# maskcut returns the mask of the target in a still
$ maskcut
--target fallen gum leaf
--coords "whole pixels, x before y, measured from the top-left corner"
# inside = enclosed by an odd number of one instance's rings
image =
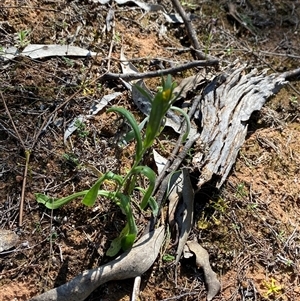
[[[210,301],[217,295],[221,288],[221,286],[216,274],[212,269],[209,262],[209,255],[208,253],[201,245],[194,241],[188,241],[186,244],[188,248],[191,252],[195,254],[196,258],[196,266],[203,269],[205,279],[205,283],[207,287],[208,292],[207,295],[207,301]]]

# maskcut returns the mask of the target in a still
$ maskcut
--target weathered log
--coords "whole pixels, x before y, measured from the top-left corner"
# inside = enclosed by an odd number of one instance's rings
[[[200,173],[198,181],[198,190],[215,175],[217,179],[216,187],[219,188],[225,181],[235,161],[242,144],[244,143],[247,132],[249,119],[254,111],[259,111],[270,96],[278,92],[281,87],[287,83],[285,75],[281,75],[275,74],[267,75],[265,71],[260,73],[255,69],[245,75],[245,71],[246,65],[235,70],[231,70],[226,73],[220,75],[211,81],[203,92],[203,97],[199,115],[201,119],[201,133],[199,138],[196,143],[197,152],[193,159],[193,165]]]

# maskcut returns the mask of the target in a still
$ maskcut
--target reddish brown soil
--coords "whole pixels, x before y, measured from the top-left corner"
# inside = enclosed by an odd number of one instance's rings
[[[65,128],[76,116],[87,113],[95,100],[118,90],[123,94],[112,102],[128,109],[141,121],[142,117],[132,101],[130,93],[117,81],[98,82],[98,77],[108,71],[120,72],[119,60],[121,48],[129,59],[142,59],[132,62],[142,73],[151,70],[150,59],[158,58],[169,68],[168,61],[183,62],[194,59],[190,51],[179,51],[189,45],[183,25],[166,24],[168,32],[162,38],[158,33],[165,20],[160,12],[146,13],[132,5],[115,6],[115,32],[106,32],[104,26],[109,7],[89,1],[25,1],[3,0],[0,5],[0,47],[15,46],[21,51],[26,44],[73,44],[99,53],[95,59],[54,57],[36,60],[21,56],[10,61],[0,61],[0,90],[17,129],[18,135],[12,125],[2,100],[0,101],[0,228],[11,229],[19,234],[20,240],[16,248],[0,255],[0,301],[24,301],[53,287],[63,284],[85,270],[109,262],[105,252],[124,224],[124,218],[118,207],[105,199],[99,199],[96,209],[86,208],[78,200],[52,212],[36,202],[34,193],[41,192],[60,197],[91,187],[97,177],[91,165],[103,172],[107,170],[123,173],[130,167],[134,145],[130,144],[123,150],[116,147],[116,138],[122,125],[118,118],[103,111],[85,122],[85,133],[75,132],[65,145],[63,139]],[[222,291],[214,300],[300,300],[300,171],[300,115],[300,85],[297,81],[279,92],[251,122],[247,139],[228,179],[220,191],[208,186],[195,197],[195,226],[191,234],[208,250],[212,266],[222,284]],[[299,30],[300,10],[299,1],[233,1],[234,8],[245,21],[244,26],[227,14],[225,1],[192,1],[185,1],[184,8],[197,16],[193,23],[204,51],[220,59],[222,69],[237,59],[259,69],[268,68],[274,73],[299,68],[300,46]],[[162,260],[162,253],[153,268],[143,275],[140,300],[205,300],[206,293],[202,272],[189,262],[182,261],[177,269]],[[86,300],[130,300],[133,279],[105,283]],[[20,138],[31,153],[26,187],[22,226],[18,227],[19,206],[25,165],[25,154]],[[45,131],[35,140],[45,119],[51,112],[55,112]],[[148,217],[135,212],[139,229],[146,225]],[[175,138],[167,136],[156,146],[170,152],[167,139]],[[195,73],[197,70],[189,70],[174,76],[176,81]],[[152,79],[147,81],[149,88],[156,89],[160,79]],[[26,29],[29,33],[22,42],[16,36]],[[172,7],[170,1],[159,1],[170,11]],[[165,253],[173,254],[173,248],[166,246]],[[59,111],[54,110],[64,102]]]

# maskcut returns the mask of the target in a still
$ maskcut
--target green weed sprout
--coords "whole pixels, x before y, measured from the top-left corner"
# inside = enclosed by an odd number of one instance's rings
[[[23,30],[19,31],[16,35],[16,44],[17,42],[16,46],[20,48],[24,48],[25,47],[29,44],[30,44],[30,42],[28,38],[29,37],[30,31],[28,30]]]
[[[279,294],[282,290],[283,288],[279,285],[276,284],[276,280],[274,278],[270,278],[272,279],[268,282],[266,282],[265,280],[264,285],[267,290],[266,294],[265,292],[265,297],[269,297],[271,295],[275,295]]]
[[[117,238],[113,240],[107,254],[109,256],[115,256],[121,249],[126,250],[130,248],[133,244],[138,232],[131,206],[131,197],[133,190],[138,190],[142,193],[142,198],[139,204],[140,209],[143,210],[149,205],[152,211],[153,215],[157,215],[158,211],[157,203],[152,195],[154,189],[156,177],[155,173],[150,167],[146,166],[140,165],[146,152],[153,144],[156,137],[160,134],[167,111],[171,109],[179,111],[184,116],[187,126],[187,130],[183,138],[185,140],[188,135],[190,127],[190,121],[188,115],[179,108],[173,106],[181,92],[177,95],[173,94],[176,85],[171,79],[169,74],[166,79],[162,78],[162,86],[158,91],[154,97],[147,94],[141,87],[137,86],[137,89],[152,103],[150,114],[147,120],[145,132],[143,136],[135,118],[129,111],[121,107],[112,107],[107,111],[117,113],[127,120],[132,129],[132,134],[136,143],[136,150],[133,164],[131,168],[125,176],[118,175],[109,171],[99,177],[99,178],[90,189],[72,194],[72,195],[58,199],[53,199],[45,195],[38,193],[35,194],[37,202],[44,204],[48,209],[56,209],[76,198],[83,197],[82,203],[90,207],[94,205],[98,196],[105,197],[115,202],[126,216],[126,222],[125,226]],[[149,183],[147,188],[136,187],[136,178],[140,175],[146,177]],[[103,182],[108,180],[115,182],[116,186],[115,191],[109,191],[101,189]]]

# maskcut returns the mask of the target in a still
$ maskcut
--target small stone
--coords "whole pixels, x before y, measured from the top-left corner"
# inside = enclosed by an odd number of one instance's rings
[[[8,230],[0,229],[0,252],[11,249],[12,248],[17,244],[19,240],[19,236],[14,232],[10,230]]]

